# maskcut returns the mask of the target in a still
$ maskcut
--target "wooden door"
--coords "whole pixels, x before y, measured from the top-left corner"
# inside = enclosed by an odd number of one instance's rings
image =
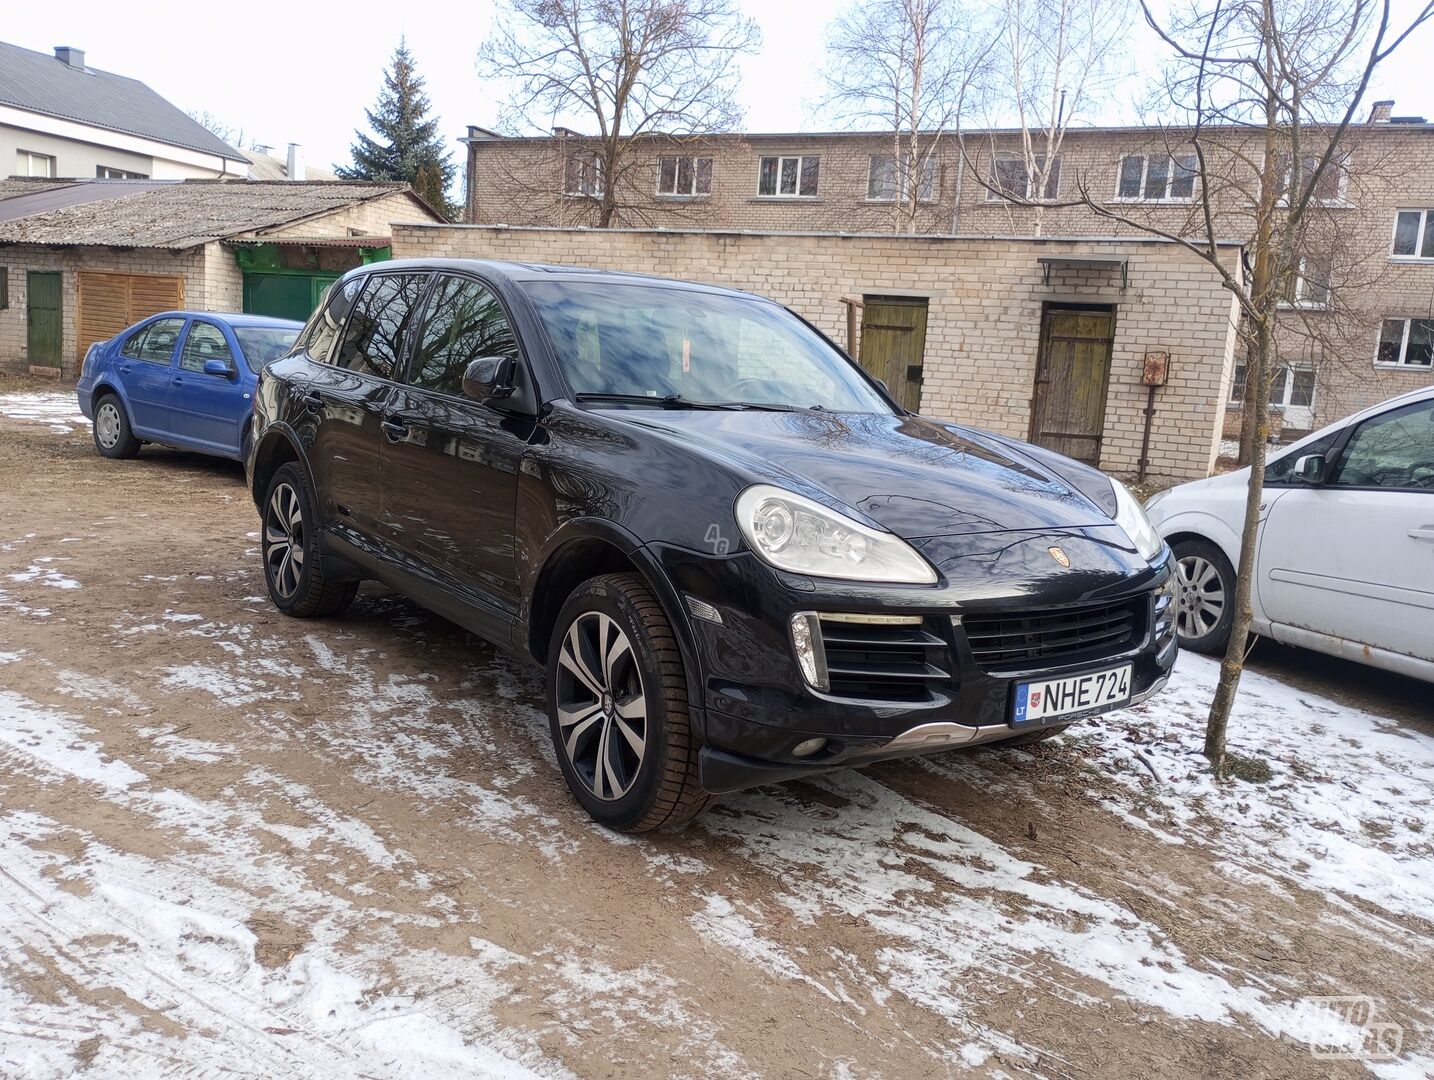
[[[871,374],[884,381],[895,399],[911,411],[919,411],[920,405],[924,350],[927,322],[927,298],[868,297],[864,299],[860,344],[860,363]]]
[[[131,274],[99,271],[79,271],[78,276],[78,310],[77,361],[82,360],[91,343],[107,339],[150,315],[184,308],[184,279],[176,275]]]
[[[33,365],[59,367],[61,360],[63,325],[62,312],[62,275],[58,272],[44,272],[30,271],[27,275],[27,354],[29,363]]]
[[[1032,409],[1031,442],[1092,465],[1099,465],[1103,426],[1113,346],[1114,314],[1112,309],[1048,307],[1044,314]]]

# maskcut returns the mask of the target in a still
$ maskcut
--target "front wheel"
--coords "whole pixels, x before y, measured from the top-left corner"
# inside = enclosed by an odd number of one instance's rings
[[[1210,654],[1223,653],[1228,645],[1234,612],[1235,572],[1225,554],[1212,543],[1199,539],[1186,539],[1176,544],[1173,549],[1177,565],[1176,630],[1181,646],[1190,650]]]
[[[357,581],[331,582],[323,574],[318,541],[318,517],[306,471],[296,462],[288,462],[277,470],[270,482],[262,510],[262,550],[266,584],[271,601],[282,613],[299,618],[333,615],[347,608],[357,594]]]
[[[653,593],[637,574],[612,574],[591,579],[574,590],[559,615],[547,657],[547,692],[552,736],[558,761],[572,794],[598,823],[618,831],[634,833],[681,826],[703,810],[712,799],[701,787],[698,775],[698,750],[688,715],[686,672],[672,629]]]

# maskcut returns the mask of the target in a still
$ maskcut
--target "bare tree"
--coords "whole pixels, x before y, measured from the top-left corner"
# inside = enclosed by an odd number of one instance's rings
[[[253,138],[241,127],[236,129],[208,111],[190,111],[188,115],[211,133],[232,147],[242,151],[248,151],[256,148]]]
[[[940,180],[940,152],[946,140],[959,130],[960,116],[972,94],[979,93],[988,68],[994,36],[983,27],[974,10],[957,0],[860,0],[844,10],[827,28],[827,61],[822,73],[828,91],[820,106],[840,123],[856,127],[880,126],[891,130],[891,153],[873,160],[868,197],[881,203],[893,232],[917,232],[921,204],[935,202]]]
[[[1165,86],[1168,99],[1191,123],[1171,136],[1190,150],[1197,194],[1180,225],[1137,214],[1081,181],[1079,202],[1107,220],[1177,242],[1211,266],[1238,305],[1246,359],[1245,409],[1249,418],[1243,438],[1250,468],[1231,634],[1208,719],[1204,752],[1219,772],[1225,765],[1227,723],[1239,686],[1251,620],[1250,595],[1270,417],[1267,392],[1276,369],[1281,307],[1287,305],[1293,284],[1307,269],[1306,256],[1336,241],[1323,230],[1321,208],[1340,198],[1354,121],[1376,68],[1434,14],[1434,2],[1423,4],[1407,23],[1393,24],[1390,0],[1226,0],[1164,25],[1141,0],[1145,18],[1172,53]],[[1222,256],[1220,240],[1239,237],[1244,243],[1243,263],[1232,265]]]
[[[733,0],[509,0],[496,16],[494,34],[480,47],[479,64],[486,75],[508,80],[513,88],[501,124],[510,130],[544,130],[561,124],[587,128],[564,141],[563,193],[588,197],[595,206],[594,223],[605,228],[616,223],[644,165],[633,151],[635,140],[661,132],[693,137],[737,127],[742,113],[735,100],[738,57],[756,50],[761,37],[754,23],[740,14]]]
[[[987,126],[993,128],[986,156],[968,149],[967,158],[977,183],[1017,204],[1034,206],[1034,234],[1041,235],[1045,225],[1042,204],[1057,197],[1064,137],[1072,123],[1094,110],[1106,97],[1128,59],[1128,26],[1133,12],[1130,0],[1000,0],[1000,38],[995,52],[998,93],[992,99],[1004,113]],[[1014,109],[1015,131],[1010,141],[996,133],[1002,119],[1008,124]]]

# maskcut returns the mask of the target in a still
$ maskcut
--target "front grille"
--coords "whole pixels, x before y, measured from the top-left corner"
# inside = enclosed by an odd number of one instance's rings
[[[933,685],[950,681],[947,643],[920,625],[898,625],[822,620],[821,633],[832,695],[862,700],[911,702],[931,700]]]
[[[1112,604],[1044,611],[965,616],[963,625],[976,665],[989,672],[1013,669],[1025,669],[1057,662],[1095,661],[1120,653],[1137,643],[1145,628],[1147,601],[1144,597]]]

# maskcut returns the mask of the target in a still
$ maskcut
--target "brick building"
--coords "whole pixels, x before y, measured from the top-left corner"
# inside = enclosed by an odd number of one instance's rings
[[[391,223],[442,220],[405,185],[388,183],[90,181],[85,183],[0,180],[0,370],[23,372],[35,367],[73,373],[90,345],[153,313],[173,309],[251,312],[306,319],[326,284],[354,265],[389,257]]]
[[[1233,301],[1213,270],[1176,245],[1154,240],[979,239],[686,230],[595,230],[437,225],[394,225],[394,256],[483,258],[625,269],[714,283],[767,295],[791,307],[839,343],[847,344],[849,299],[864,302],[855,324],[864,361],[900,395],[929,414],[1040,442],[1119,473],[1138,472],[1150,389],[1141,382],[1146,354],[1169,354],[1170,380],[1156,391],[1147,458],[1149,474],[1182,479],[1205,475],[1214,462],[1220,438],[1216,418],[1233,370]],[[1077,395],[1059,381],[1064,376],[1091,389],[1089,413],[1068,407]],[[1224,249],[1230,265],[1237,265],[1238,248]],[[1037,357],[1042,357],[1046,377],[1037,380]],[[1081,367],[1094,357],[1108,362]]]
[[[1076,204],[1084,191],[1120,215],[1183,235],[1203,235],[1189,145],[1177,130],[1121,126],[1070,130],[1045,187],[1049,205],[1032,208],[1001,197],[1004,186],[1028,186],[1016,131],[983,131],[925,141],[913,182],[905,183],[892,135],[876,133],[733,134],[690,138],[651,136],[637,142],[614,192],[614,223],[633,227],[764,232],[907,233],[961,237],[1135,238],[1138,228]],[[1418,118],[1392,117],[1392,103],[1384,102],[1347,137],[1343,159],[1318,197],[1303,262],[1282,321],[1279,371],[1271,397],[1288,432],[1309,430],[1388,397],[1434,381],[1434,126]],[[603,172],[593,159],[593,141],[566,132],[540,138],[506,138],[472,127],[468,130],[465,220],[470,223],[578,227],[595,225]],[[1216,196],[1216,237],[1236,244],[1250,234],[1249,213],[1262,155],[1250,132],[1232,129],[1204,142],[1217,158],[1210,173],[1231,178]],[[1231,401],[1217,403],[1216,424],[1227,407],[1236,428],[1243,389],[1243,366],[1237,363],[1230,382]],[[914,203],[897,195],[914,191]]]

